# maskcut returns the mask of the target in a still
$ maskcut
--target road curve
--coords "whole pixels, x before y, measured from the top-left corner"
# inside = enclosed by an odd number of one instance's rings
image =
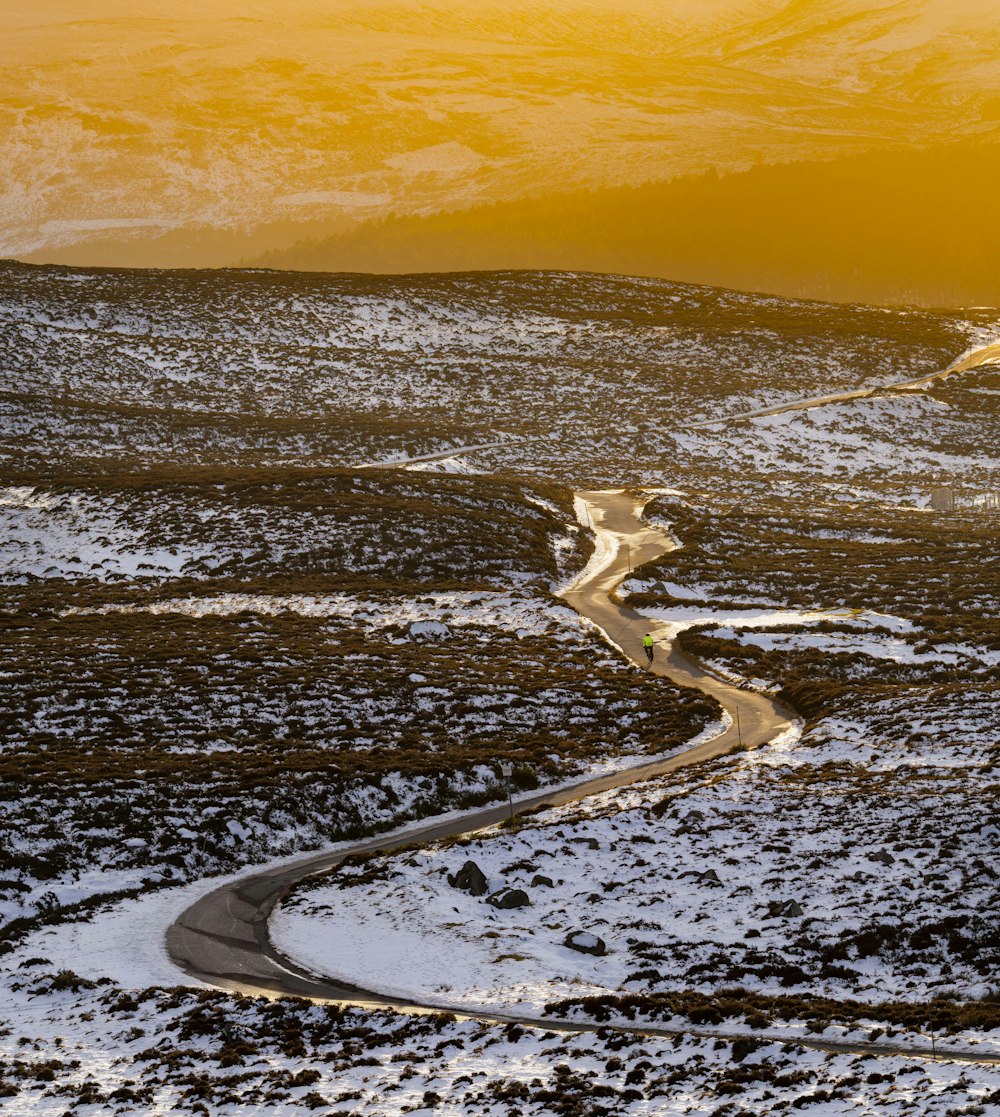
[[[679,429],[699,429],[728,423],[732,421],[755,418],[813,408],[854,399],[867,398],[887,392],[917,390],[943,379],[989,365],[1000,363],[1000,341],[975,350],[946,368],[918,378],[886,385],[850,390],[767,407],[745,412],[685,424]]]
[[[542,1027],[548,1030],[589,1034],[609,1025],[507,1014],[470,1012],[466,1007],[426,1004],[381,994],[309,972],[275,950],[268,933],[268,918],[275,905],[297,884],[311,875],[330,871],[351,854],[421,844],[494,825],[508,817],[508,805],[501,805],[361,842],[339,851],[295,860],[282,867],[247,876],[219,887],[186,909],[166,931],[166,947],[172,962],[188,975],[215,987],[248,994],[294,995],[318,1001],[421,1013],[451,1011],[459,1018]],[[645,499],[624,491],[580,493],[606,552],[604,560],[594,564],[562,595],[576,610],[596,623],[633,663],[645,663],[641,637],[647,630],[661,640],[651,672],[703,691],[718,700],[734,719],[738,709],[741,719],[714,738],[671,757],[533,796],[514,805],[514,813],[525,813],[542,806],[562,804],[659,775],[724,754],[741,742],[748,747],[761,745],[792,726],[792,714],[770,698],[718,680],[667,643],[662,628],[609,597],[630,570],[676,547],[673,538],[641,520]],[[947,1058],[973,1062],[1000,1062],[1000,1057],[971,1052],[829,1041],[796,1036],[785,1039],[820,1051]],[[650,1036],[676,1036],[676,1029],[614,1024],[619,1030]],[[739,1033],[688,1027],[688,1032],[732,1041]]]
[[[414,464],[429,463],[490,449],[511,447],[534,441],[544,440],[548,435],[533,435],[460,446],[434,451],[419,455],[374,462],[357,463],[351,467],[357,469],[375,470],[399,468],[407,468]]]
[[[510,813],[506,803],[417,828],[360,842],[334,853],[309,857],[220,886],[184,911],[168,929],[165,943],[171,960],[186,973],[209,984],[248,993],[275,992],[329,1000],[417,1009],[427,1007],[369,992],[309,974],[278,953],[270,942],[266,921],[275,904],[303,878],[331,869],[352,853],[396,848],[478,830],[500,822]],[[671,536],[645,523],[640,516],[645,499],[618,491],[582,494],[605,550],[604,562],[593,564],[564,595],[568,603],[603,629],[633,663],[645,662],[640,642],[645,630],[657,635],[657,627],[636,612],[612,601],[609,595],[632,568],[676,547]],[[719,681],[674,649],[659,647],[652,672],[702,690],[716,698],[733,717],[734,725],[710,740],[671,757],[536,795],[515,805],[515,812],[522,813],[546,804],[562,804],[659,775],[724,754],[741,741],[748,746],[760,745],[790,727],[793,715],[770,698]],[[735,723],[739,709],[739,731]]]

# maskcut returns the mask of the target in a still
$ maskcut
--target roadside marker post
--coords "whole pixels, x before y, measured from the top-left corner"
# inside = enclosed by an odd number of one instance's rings
[[[739,745],[742,749],[743,744],[742,735],[739,707],[737,705],[736,710],[736,718],[737,724]]]
[[[511,780],[513,769],[511,762],[501,762],[501,772],[506,782],[507,787],[510,812],[510,818],[513,819],[514,815],[512,801],[512,795]]]

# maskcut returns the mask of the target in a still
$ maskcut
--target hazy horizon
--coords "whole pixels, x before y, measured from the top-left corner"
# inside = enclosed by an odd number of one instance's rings
[[[606,5],[558,0],[532,6],[355,0],[333,10],[316,0],[274,4],[205,0],[183,6],[104,0],[86,7],[50,0],[30,10],[0,12],[5,61],[0,86],[0,143],[7,171],[0,195],[0,255],[36,262],[141,266],[220,266],[268,259],[276,266],[302,267],[302,242],[332,245],[313,267],[340,259],[343,238],[351,241],[354,267],[378,256],[378,270],[432,270],[455,255],[452,245],[387,244],[385,220],[435,223],[444,215],[500,207],[507,225],[462,248],[463,258],[484,269],[504,266],[503,237],[515,235],[539,198],[671,183],[709,172],[725,177],[787,164],[849,166],[864,153],[934,151],[951,142],[993,137],[1000,124],[1000,17],[984,0],[862,4],[754,0]],[[758,259],[756,237],[733,245],[734,260],[720,260],[714,281],[850,299],[855,293],[846,279],[823,275],[824,260]],[[583,214],[578,227],[561,229],[559,254],[549,245],[517,257],[525,267],[559,266],[628,271],[634,256],[616,246]],[[695,243],[678,255],[674,231],[651,244],[644,270],[670,278],[714,280]],[[877,207],[890,201],[897,172],[888,166],[862,225],[879,224]],[[941,191],[913,211],[916,238],[941,210]],[[913,293],[902,271],[873,293],[890,301]],[[733,213],[704,212],[694,225],[734,224]],[[988,215],[971,211],[955,236],[966,239]],[[992,302],[990,282],[975,280],[974,297]],[[917,282],[916,301],[933,301],[936,292]],[[778,215],[796,203],[795,194],[775,199]],[[866,270],[865,245],[858,243],[856,267]]]

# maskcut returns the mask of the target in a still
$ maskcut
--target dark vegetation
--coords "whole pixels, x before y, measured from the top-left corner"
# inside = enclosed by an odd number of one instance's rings
[[[810,633],[831,636],[829,646],[760,648],[751,634],[733,639],[714,634],[714,625],[686,630],[678,642],[694,656],[722,663],[742,677],[763,679],[781,686],[781,696],[810,718],[913,692],[914,686],[933,687],[942,698],[970,689],[978,693],[1000,687],[1000,665],[994,662],[1000,641],[994,606],[1000,579],[1000,563],[995,552],[997,515],[983,512],[935,513],[857,506],[849,508],[796,503],[697,507],[660,498],[649,511],[668,517],[686,546],[642,570],[643,579],[654,584],[630,597],[630,604],[651,607],[676,603],[657,578],[688,587],[692,596],[717,604],[753,603],[803,609],[839,610],[842,616],[801,626],[768,627],[767,635]],[[876,658],[861,651],[838,652],[835,640],[855,634],[875,640],[894,640],[911,649],[917,659]],[[884,626],[854,623],[847,609],[886,614]],[[892,623],[895,616],[911,625],[902,631]]]
[[[177,593],[191,592],[210,578],[222,586],[261,590],[265,583],[314,589],[378,582],[393,586],[480,587],[540,578],[557,579],[586,560],[591,544],[575,529],[571,495],[561,486],[397,471],[355,471],[275,467],[252,470],[170,467],[95,475],[54,465],[39,468],[21,466],[8,470],[9,484],[30,487],[56,504],[40,514],[45,528],[66,533],[79,550],[43,571],[45,584],[64,594],[59,575],[74,579],[125,580],[111,551],[140,559],[155,551],[179,557],[170,571],[165,555],[146,559],[128,579],[140,595],[149,581],[169,570]],[[5,547],[10,563],[3,580],[20,580],[22,555],[31,551],[12,530]],[[566,535],[574,535],[558,563],[553,543]],[[102,601],[108,596],[101,585],[87,585],[85,591]]]
[[[393,277],[275,272],[89,272],[8,264],[0,267],[0,411],[6,430],[6,466],[18,472],[44,471],[46,463],[116,469],[126,462],[256,466],[283,463],[346,465],[469,443],[506,441],[510,449],[489,452],[488,460],[515,472],[583,483],[652,480],[668,462],[671,474],[692,468],[669,434],[679,423],[816,393],[937,371],[968,346],[975,321],[994,321],[987,313],[892,312],[744,295],[713,288],[609,276],[506,272]]]
[[[858,608],[936,623],[942,632],[958,625],[956,639],[963,639],[961,626],[971,625],[970,632],[983,631],[1000,579],[1000,565],[995,546],[998,519],[989,513],[934,513],[873,503],[847,504],[761,498],[749,506],[709,497],[694,506],[673,498],[657,497],[647,507],[647,514],[669,519],[685,546],[642,569],[644,579],[660,577],[701,588],[705,599],[716,603],[747,602],[809,609]],[[634,604],[655,605],[671,599],[660,592],[631,598]]]
[[[568,776],[610,752],[667,751],[695,735],[714,715],[714,705],[693,692],[652,685],[619,662],[548,596],[549,583],[586,562],[590,539],[574,527],[570,495],[558,486],[420,473],[269,468],[254,471],[163,466],[154,471],[76,474],[51,464],[35,480],[23,466],[11,476],[55,503],[28,512],[65,546],[0,590],[5,619],[0,641],[5,673],[0,683],[0,793],[6,803],[0,894],[19,938],[35,914],[50,920],[77,901],[80,873],[99,865],[118,889],[180,879],[355,835],[442,809],[482,804],[503,793],[497,757],[514,761],[522,787]],[[410,635],[410,617],[445,623],[444,638]],[[494,601],[470,624],[462,611],[478,595]],[[538,630],[519,634],[521,610]],[[7,550],[15,563],[23,554],[10,539]]]
[[[522,787],[569,774],[610,751],[666,751],[695,735],[714,715],[713,705],[698,694],[650,684],[612,661],[599,645],[583,639],[554,642],[474,627],[432,644],[406,640],[404,632],[363,633],[347,623],[288,615],[196,618],[133,613],[44,618],[21,615],[5,631],[0,792],[8,805],[1,871],[20,906],[49,908],[44,895],[90,866],[176,879],[317,844],[324,839],[364,835],[377,827],[451,807],[479,805],[505,793],[496,757],[514,761]]]
[[[582,1014],[602,1023],[618,1015],[635,1024],[668,1022],[679,1016],[702,1028],[737,1021],[753,1029],[761,1029],[791,1021],[806,1021],[814,1033],[833,1025],[887,1024],[912,1032],[928,1031],[947,1035],[969,1030],[990,1030],[1000,1027],[1000,1002],[939,999],[921,1003],[911,1002],[864,1003],[847,999],[833,999],[805,994],[781,996],[767,995],[736,987],[709,994],[687,991],[646,994],[602,995],[568,999],[546,1005],[546,1013],[557,1017],[573,1017]],[[873,1041],[883,1035],[893,1038],[892,1028],[874,1028],[870,1037]]]

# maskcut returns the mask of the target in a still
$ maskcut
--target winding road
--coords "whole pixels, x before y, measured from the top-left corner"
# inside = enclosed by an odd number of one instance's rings
[[[500,822],[510,814],[507,803],[358,843],[334,852],[296,860],[286,866],[224,884],[192,905],[168,928],[166,939],[169,956],[182,971],[211,985],[248,993],[275,992],[321,999],[422,1010],[428,1007],[362,990],[310,974],[277,952],[268,936],[267,919],[275,904],[304,878],[333,869],[349,854],[375,850],[386,850],[476,831]],[[632,567],[649,561],[676,547],[674,539],[641,519],[645,498],[622,491],[581,493],[603,548],[603,560],[594,564],[563,594],[568,603],[599,626],[633,663],[645,664],[641,642],[644,632],[658,633],[657,625],[609,597]],[[544,792],[515,803],[514,812],[523,813],[545,805],[558,805],[664,774],[726,753],[741,742],[748,747],[763,744],[791,727],[794,715],[767,696],[740,689],[713,676],[672,647],[658,650],[652,673],[701,690],[718,700],[735,723],[716,737],[670,757]],[[665,642],[663,626],[658,635]]]
[[[381,994],[309,972],[278,952],[268,934],[268,918],[277,903],[306,877],[331,871],[346,857],[356,853],[395,849],[480,830],[507,819],[510,808],[503,804],[354,844],[338,851],[291,861],[287,865],[221,885],[185,910],[167,930],[166,945],[170,958],[186,974],[210,985],[247,994],[295,995],[318,1001],[420,1013],[450,1011],[458,1018],[505,1024],[512,1022],[570,1033],[593,1033],[609,1025],[510,1014],[469,1012],[465,1007],[421,1003]],[[651,778],[725,754],[737,745],[760,746],[792,727],[793,714],[765,695],[743,690],[718,679],[669,644],[665,629],[610,597],[629,571],[677,547],[669,535],[642,520],[645,497],[620,490],[580,493],[596,530],[601,556],[562,595],[571,606],[598,626],[632,663],[645,664],[641,641],[646,630],[660,637],[652,672],[715,697],[735,722],[717,736],[670,757],[542,793],[515,803],[514,813],[526,813],[547,805],[558,805]],[[797,1035],[784,1037],[802,1046],[828,1052],[944,1058],[958,1061],[1000,1063],[1000,1056],[950,1049],[830,1041]],[[677,1029],[615,1024],[619,1030],[645,1035],[674,1036]],[[731,1041],[741,1033],[688,1026],[687,1032]]]
[[[694,429],[705,428],[738,420],[755,418],[824,406],[830,404],[871,397],[890,392],[919,390],[946,378],[1000,362],[1000,341],[975,350],[946,368],[924,376],[887,385],[843,391],[762,408],[746,412],[686,424],[681,429]]]

